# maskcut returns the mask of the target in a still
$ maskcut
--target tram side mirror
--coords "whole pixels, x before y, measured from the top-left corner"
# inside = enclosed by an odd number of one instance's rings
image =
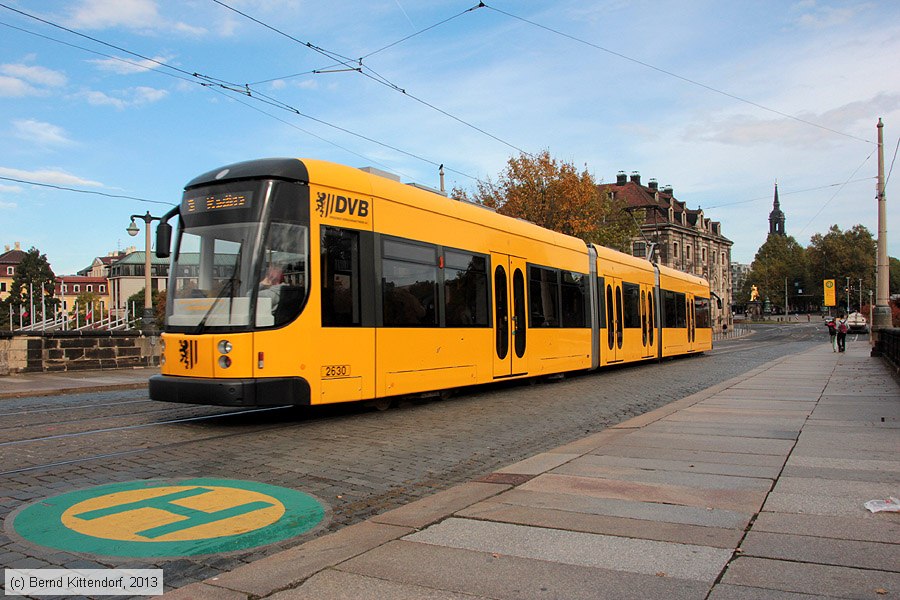
[[[157,226],[156,235],[156,251],[155,253],[158,258],[168,258],[170,255],[170,247],[172,231],[172,226],[167,222],[163,221]]]
[[[718,310],[722,310],[723,307],[722,300],[721,298],[717,297],[716,300]]]

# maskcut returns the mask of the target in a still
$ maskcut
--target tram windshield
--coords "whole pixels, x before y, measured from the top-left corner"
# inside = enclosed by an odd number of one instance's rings
[[[308,205],[302,210],[303,198],[296,194],[296,186],[289,183],[267,181],[232,183],[187,191],[181,206],[182,228],[178,235],[170,274],[166,324],[168,330],[198,333],[206,330],[235,331],[282,326],[296,318],[305,303],[308,284],[309,235],[308,224]]]

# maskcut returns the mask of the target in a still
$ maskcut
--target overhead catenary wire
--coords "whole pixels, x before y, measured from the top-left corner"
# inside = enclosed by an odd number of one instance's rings
[[[221,0],[211,0],[215,3],[244,17],[292,41],[330,58],[346,68],[341,70],[356,72],[393,90],[441,114],[516,151],[529,156],[533,156],[532,154],[512,143],[431,103],[412,94],[407,90],[384,77],[362,62],[362,59],[351,59],[335,52],[329,51],[310,42],[301,40],[244,12],[230,6]],[[478,5],[471,10],[482,7]]]
[[[884,187],[886,188],[890,179],[890,178],[898,152],[898,149],[900,149],[900,138],[898,138],[897,146],[896,144],[895,148],[894,155],[893,155],[887,176],[885,180]]]
[[[14,29],[71,47],[102,56],[118,60],[125,63],[168,75],[212,89],[216,88],[251,98],[257,101],[286,111],[369,142],[400,153],[436,167],[441,163],[407,151],[305,113],[293,106],[270,96],[257,91],[247,85],[242,85],[225,80],[175,67],[161,61],[85,34],[7,5],[0,2],[1,7],[61,30],[152,63],[161,68],[168,68],[178,73],[179,75],[117,57],[102,53],[47,36],[16,27],[10,26]],[[474,180],[478,180],[476,176],[448,167],[444,167],[449,171]],[[259,112],[273,118],[271,114],[261,111]],[[317,139],[324,139],[316,135]]]
[[[481,5],[488,9],[579,43],[593,48],[684,82],[780,116],[800,123],[865,143],[875,144],[874,141],[836,130],[819,124],[772,108],[759,103],[725,91],[632,57],[564,32],[509,12],[493,7],[482,2]]]
[[[871,181],[875,176],[838,183],[834,183],[805,189],[788,191],[779,190],[779,196],[785,196],[795,194],[805,193],[847,185],[853,183]],[[721,203],[706,207],[706,210],[711,209],[724,207],[753,202],[756,202],[773,199],[771,195],[736,201]]]
[[[177,203],[161,201],[126,195],[113,194],[94,190],[87,190],[58,185],[26,180],[22,179],[0,176],[0,180],[9,181],[28,185],[44,187],[65,191],[102,196],[111,198],[126,199],[147,203],[160,204],[170,206],[177,206]]]
[[[809,221],[809,222],[800,229],[798,233],[802,234],[825,209],[837,196],[856,174],[877,151],[877,148],[871,152],[850,175],[847,179],[823,205]]]

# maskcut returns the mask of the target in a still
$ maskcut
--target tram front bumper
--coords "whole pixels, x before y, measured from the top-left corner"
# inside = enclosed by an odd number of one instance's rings
[[[212,379],[159,375],[154,375],[149,380],[149,395],[152,400],[183,403],[226,406],[259,406],[310,405],[310,386],[304,378],[296,377],[229,379]]]

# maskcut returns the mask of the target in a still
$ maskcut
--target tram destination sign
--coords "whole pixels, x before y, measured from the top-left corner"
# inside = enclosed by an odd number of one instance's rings
[[[182,202],[182,214],[195,214],[240,208],[249,208],[252,204],[254,193],[251,191],[243,191],[239,192],[227,192],[215,194],[206,194],[190,197],[185,197]]]

